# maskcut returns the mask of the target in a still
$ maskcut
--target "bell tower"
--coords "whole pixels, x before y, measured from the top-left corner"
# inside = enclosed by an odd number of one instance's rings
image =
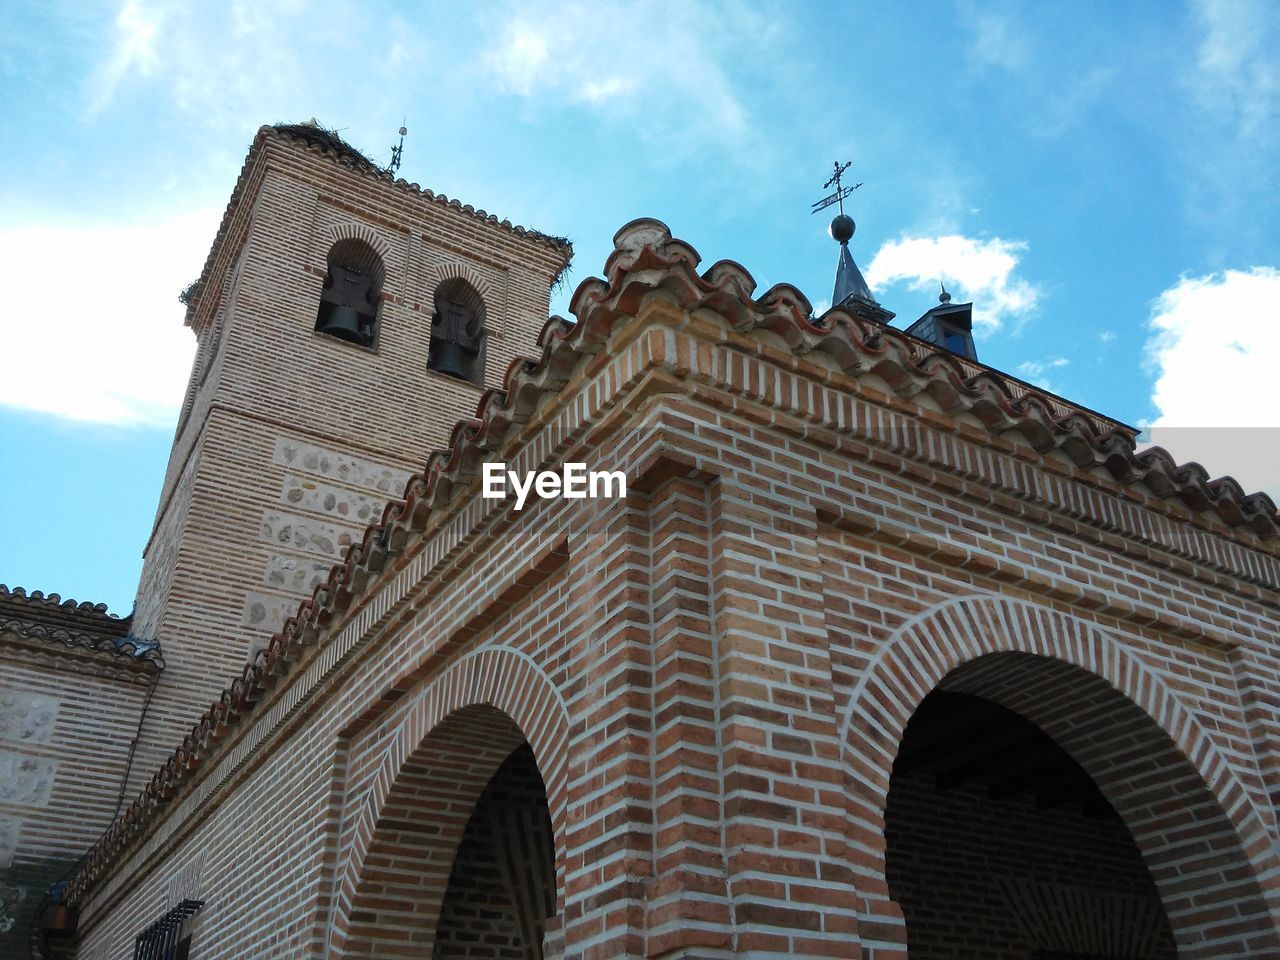
[[[433,449],[445,446],[454,423],[473,412],[485,388],[499,386],[514,357],[535,353],[537,335],[547,320],[550,289],[569,264],[569,242],[525,229],[393,177],[329,131],[305,124],[262,127],[253,142],[199,280],[190,295],[186,320],[199,342],[140,582],[133,629],[139,638],[160,641],[168,665],[147,716],[129,789],[138,790],[258,645],[263,645],[402,487]]]

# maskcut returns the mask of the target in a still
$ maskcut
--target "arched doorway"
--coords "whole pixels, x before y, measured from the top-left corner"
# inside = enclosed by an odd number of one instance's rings
[[[344,956],[354,958],[405,958],[539,960],[556,900],[555,844],[546,787],[533,751],[520,728],[504,712],[485,704],[458,708],[435,726],[403,763],[377,817],[351,900]]]
[[[944,685],[925,697],[908,725],[894,765],[885,816],[889,892],[904,914],[911,960],[970,958],[974,960],[1086,960],[1174,960],[1177,952],[1158,891],[1125,824],[1087,772],[1042,729],[1019,714],[983,697],[947,690]]]
[[[1077,792],[1072,808],[1098,810],[1099,795],[1122,822],[1152,881],[1180,959],[1280,955],[1272,893],[1258,880],[1276,869],[1275,845],[1263,818],[1208,730],[1164,678],[1106,632],[1068,613],[990,595],[950,600],[908,622],[869,661],[850,698],[844,729],[851,837],[862,900],[860,924],[881,948],[908,948],[912,918],[896,899],[904,888],[890,879],[889,775],[903,749],[909,723],[934,690],[983,700],[1011,712],[1040,730],[1086,775],[1086,783],[1059,764],[1057,775]],[[1035,945],[1028,936],[1018,944],[1025,957],[1081,956],[1079,949]],[[1050,894],[1081,909],[1100,909],[1059,880],[1046,880]],[[1015,884],[1002,909],[1022,912],[1030,924],[1046,914],[1010,900],[1037,888]],[[950,779],[990,795],[987,786],[961,770]],[[1035,772],[1014,770],[1005,781]],[[1097,791],[1091,798],[1082,793],[1090,782]],[[951,952],[950,956],[987,956],[991,954]],[[937,776],[917,765],[916,774]],[[1075,945],[1079,938],[1051,941]]]
[[[459,958],[509,958],[513,960],[542,960],[544,935],[555,905],[554,843],[545,787],[530,747],[526,744],[513,751],[496,772],[476,804],[457,851],[436,932],[432,955],[439,960]]]

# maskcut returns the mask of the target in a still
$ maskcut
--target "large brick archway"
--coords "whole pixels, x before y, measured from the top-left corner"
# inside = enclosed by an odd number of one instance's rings
[[[415,694],[368,735],[368,740],[385,743],[365,775],[351,777],[343,825],[327,956],[336,957],[429,956],[456,853],[476,804],[503,762],[526,742],[530,747],[544,785],[555,838],[557,904],[563,900],[563,831],[566,794],[567,711],[558,690],[537,664],[524,654],[505,648],[483,648],[461,658]]]
[[[978,695],[1017,712],[1044,730],[1089,774],[1125,822],[1159,890],[1181,957],[1267,956],[1280,948],[1273,916],[1277,905],[1257,879],[1276,865],[1269,831],[1203,726],[1160,677],[1105,631],[1070,615],[1028,603],[992,596],[972,596],[949,600],[911,619],[886,643],[856,685],[843,718],[842,741],[848,782],[849,826],[853,861],[863,902],[861,932],[866,957],[907,947],[907,933],[901,912],[891,899],[886,874],[885,812],[893,764],[908,721],[925,696],[937,687]]]

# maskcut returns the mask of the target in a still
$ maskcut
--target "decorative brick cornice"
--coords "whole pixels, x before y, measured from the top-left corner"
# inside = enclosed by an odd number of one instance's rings
[[[155,674],[164,667],[157,644],[140,641],[128,634],[132,618],[119,618],[108,613],[105,605],[64,599],[59,595],[8,587],[0,583],[0,646],[19,660],[69,668],[82,672],[130,677]]]
[[[335,136],[318,137],[306,125],[269,125],[260,127],[251,152],[267,137],[303,145],[309,150],[360,173],[374,178],[407,192],[411,192],[440,205],[452,208],[479,220],[500,226],[514,235],[525,238],[534,243],[565,255],[566,259],[572,254],[572,245],[568,240],[515,224],[473,206],[399,178],[369,161],[347,144]]]
[[[1137,454],[1131,429],[871,320],[836,309],[815,320],[808,300],[795,287],[779,283],[755,299],[755,281],[741,265],[723,260],[698,274],[699,255],[658,220],[642,219],[627,224],[615,236],[604,279],[592,278],[580,284],[570,303],[578,322],[551,317],[539,336],[539,359],[516,359],[506,371],[503,388],[485,391],[474,417],[456,424],[448,449],[433,453],[422,471],[410,477],[401,500],[391,502],[340,562],[207,710],[142,793],[95,846],[68,887],[67,900],[76,903],[151,824],[239,726],[350,611],[388,567],[456,511],[460,492],[472,489],[483,461],[508,458],[528,426],[544,415],[556,398],[587,388],[607,363],[615,331],[637,316],[650,297],[666,298],[706,337],[735,343],[734,361],[751,380],[753,364],[788,363],[795,369],[835,369],[854,381],[866,375],[894,392],[885,400],[924,419],[937,416],[911,400],[923,394],[947,417],[969,414],[994,438],[1012,434],[1041,459],[1053,453],[1082,469],[1106,471],[1118,484],[1143,487],[1153,498],[1181,502],[1180,515],[1212,514],[1218,531],[1237,527],[1251,544],[1272,552],[1262,541],[1275,539],[1280,531],[1275,505],[1265,494],[1248,495],[1230,478],[1213,480],[1196,464],[1179,466],[1159,447]],[[742,351],[742,334],[778,337],[787,350]],[[264,127],[258,138],[279,135]]]

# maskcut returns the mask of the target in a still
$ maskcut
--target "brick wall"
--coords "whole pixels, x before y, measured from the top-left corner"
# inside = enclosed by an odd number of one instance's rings
[[[153,672],[116,654],[79,654],[55,640],[10,642],[0,629],[0,956],[26,957],[33,919],[51,883],[65,879],[80,858],[109,826],[119,810],[129,752]]]
[[[696,255],[648,220],[621,230],[608,282],[588,281],[573,299],[579,325],[551,331],[542,365],[516,372],[447,461],[439,460],[379,537],[366,540],[302,625],[279,640],[244,717],[200,742],[121,848],[98,859],[77,889],[85,957],[126,957],[131,936],[166,908],[171,879],[201,859],[203,910],[194,947],[225,957],[394,955],[388,932],[417,949],[433,943],[456,847],[485,784],[512,749],[527,740],[546,786],[555,844],[557,905],[546,935],[548,956],[777,953],[898,960],[907,954],[909,918],[886,876],[885,813],[894,758],[914,710],[936,686],[993,700],[1035,722],[1087,771],[1124,820],[1157,888],[1181,957],[1275,955],[1275,769],[1266,765],[1271,727],[1259,705],[1280,686],[1280,556],[1246,524],[1085,462],[1088,449],[967,394],[946,377],[843,325],[803,326],[803,303],[783,287],[753,302],[741,268],[723,262],[696,276]],[[514,470],[575,459],[626,472],[632,489],[626,501],[544,501],[517,512],[475,496],[484,459],[506,459]],[[412,836],[416,860],[392,856]]]

